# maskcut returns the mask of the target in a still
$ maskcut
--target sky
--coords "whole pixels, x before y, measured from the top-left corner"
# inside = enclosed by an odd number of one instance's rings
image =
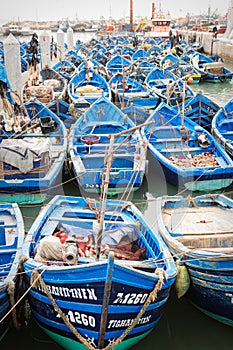
[[[42,0],[36,1],[22,0],[18,1],[12,0],[5,0],[1,6],[0,21],[15,21],[32,20],[37,21],[56,20],[60,20],[67,17],[72,20],[77,18],[81,20],[84,19],[98,19],[102,16],[107,19],[111,16],[116,19],[129,16],[130,10],[130,0]],[[232,0],[161,0],[161,6],[164,11],[169,10],[172,17],[180,17],[184,16],[188,13],[198,15],[208,13],[208,7],[210,7],[210,12],[213,13],[217,8],[217,12],[221,14],[226,14],[229,5]],[[133,0],[133,16],[140,16],[150,18],[151,16],[152,3],[153,1],[158,8],[159,0]]]

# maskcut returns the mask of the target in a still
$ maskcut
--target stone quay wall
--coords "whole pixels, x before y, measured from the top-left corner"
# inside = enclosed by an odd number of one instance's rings
[[[182,36],[183,40],[185,40],[190,43],[194,41],[201,42],[203,46],[203,52],[209,55],[213,55],[215,54],[221,56],[221,57],[226,59],[233,60],[233,40],[225,39],[223,35],[218,34],[218,38],[214,38],[213,33],[211,32],[201,32],[184,30],[180,30],[179,32]]]

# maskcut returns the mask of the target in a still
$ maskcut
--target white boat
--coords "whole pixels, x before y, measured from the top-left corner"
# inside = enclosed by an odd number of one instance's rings
[[[12,34],[16,36],[20,35],[21,29],[17,24],[13,23],[6,26],[3,26],[2,29],[3,35],[7,35]]]
[[[166,13],[166,15],[161,9],[161,3],[159,3],[159,7],[157,11],[155,11],[154,3],[152,3],[152,15],[151,22],[152,22],[150,31],[146,32],[145,35],[146,38],[162,38],[166,39],[169,38],[169,32],[171,28],[170,26],[171,22],[171,18],[170,13]]]
[[[98,31],[98,25],[91,25],[93,26],[84,29],[85,32],[94,32]]]

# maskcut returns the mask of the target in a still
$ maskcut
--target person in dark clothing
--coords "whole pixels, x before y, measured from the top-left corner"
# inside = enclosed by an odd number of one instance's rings
[[[38,48],[39,44],[38,41],[38,37],[36,33],[33,33],[30,43],[30,45],[29,50],[31,54],[31,58],[30,65],[34,67],[35,70],[38,62]]]
[[[175,43],[175,37],[172,35],[170,38],[170,48],[172,49],[174,47]]]
[[[178,44],[179,44],[180,39],[178,31],[176,31],[176,35],[174,35],[175,45]]]
[[[216,26],[214,26],[213,29],[213,34],[214,32],[213,37],[216,38],[217,38],[217,34],[218,30]]]
[[[133,40],[133,45],[137,50],[138,44],[138,38],[136,35]]]
[[[50,45],[50,58],[52,61],[53,55],[56,59],[57,57],[57,45],[56,43],[52,41]]]

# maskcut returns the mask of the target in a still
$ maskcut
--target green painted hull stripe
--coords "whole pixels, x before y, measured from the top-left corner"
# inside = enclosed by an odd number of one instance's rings
[[[67,350],[85,350],[88,348],[78,341],[73,340],[62,336],[55,333],[46,329],[39,324],[40,328],[51,338],[62,347]],[[128,349],[136,344],[149,334],[151,330],[146,332],[139,336],[134,337],[127,340],[125,340],[120,343],[115,347],[114,346],[114,350],[124,350]]]

